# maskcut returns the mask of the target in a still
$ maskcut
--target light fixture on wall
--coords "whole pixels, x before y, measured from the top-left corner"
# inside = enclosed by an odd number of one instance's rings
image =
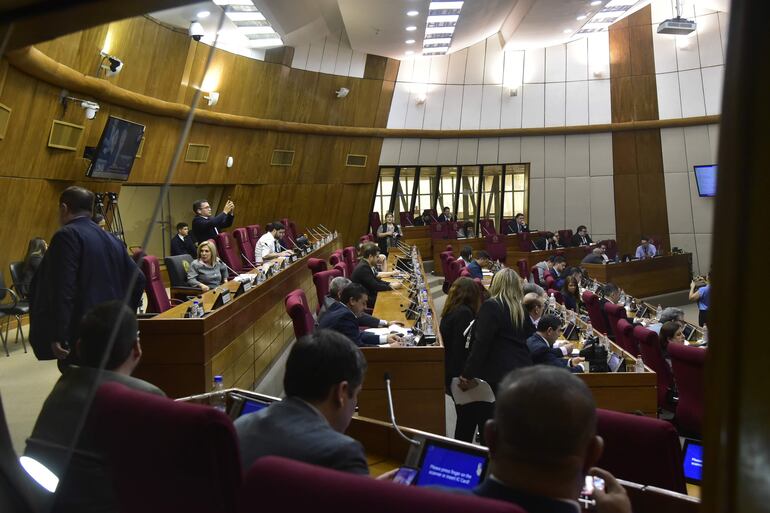
[[[100,71],[104,69],[106,77],[111,77],[120,73],[123,68],[123,61],[120,59],[101,50],[100,54],[101,58],[96,75],[98,77]]]
[[[602,70],[594,70],[592,73],[593,77],[595,78],[599,78],[603,77],[604,74]]]
[[[519,89],[519,85],[508,85],[504,87],[504,92],[510,97],[514,97],[518,96]]]
[[[350,91],[351,90],[345,87],[342,87],[336,91],[335,92],[337,98],[345,98],[349,93]]]
[[[415,101],[416,105],[422,105],[426,102],[427,98],[426,94],[422,93],[423,94],[419,94],[415,97]]]
[[[59,96],[64,112],[66,112],[68,102],[72,102],[79,103],[80,107],[85,111],[85,115],[87,119],[94,119],[100,109],[100,105],[96,102],[71,96],[69,96],[69,92],[63,89]]]
[[[212,91],[207,94],[204,98],[206,100],[209,107],[215,106],[218,102],[220,95],[220,93],[216,91]]]

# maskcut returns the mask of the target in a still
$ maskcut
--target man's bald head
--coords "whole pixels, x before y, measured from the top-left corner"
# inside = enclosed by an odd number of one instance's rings
[[[543,297],[533,292],[526,294],[523,298],[522,303],[526,312],[532,315],[538,307],[543,308],[544,304]]]

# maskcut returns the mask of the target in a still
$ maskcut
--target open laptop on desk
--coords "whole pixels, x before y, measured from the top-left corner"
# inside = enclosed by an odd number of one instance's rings
[[[232,403],[228,411],[230,418],[234,420],[243,415],[260,411],[279,399],[272,397],[254,393],[253,395],[248,395],[237,393],[231,393]]]

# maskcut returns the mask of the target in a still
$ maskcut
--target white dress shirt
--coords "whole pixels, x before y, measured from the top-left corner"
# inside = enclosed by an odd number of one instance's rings
[[[255,262],[260,263],[264,262],[265,258],[270,255],[278,252],[276,249],[276,240],[271,232],[267,232],[261,236],[257,242],[255,248]]]

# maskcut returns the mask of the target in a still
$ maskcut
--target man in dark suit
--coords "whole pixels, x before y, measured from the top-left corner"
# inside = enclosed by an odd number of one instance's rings
[[[431,225],[435,220],[432,218],[430,210],[424,210],[421,216],[414,218],[413,226],[427,226]]]
[[[514,222],[509,224],[509,234],[522,233],[528,232],[530,231],[525,219],[524,215],[521,213],[517,213],[514,219]]]
[[[193,210],[196,215],[193,219],[192,226],[193,236],[198,243],[211,239],[215,239],[218,234],[223,230],[232,225],[234,218],[234,203],[228,199],[222,213],[211,218],[212,209],[207,199],[198,200],[193,203]]]
[[[63,370],[68,364],[78,363],[78,357],[72,349],[79,336],[80,321],[84,314],[95,305],[109,300],[129,298],[128,306],[134,310],[139,306],[146,279],[129,255],[124,244],[110,233],[103,230],[90,219],[94,203],[94,193],[83,188],[74,186],[63,190],[59,200],[59,216],[61,227],[55,234],[32,283],[30,315],[30,341],[38,360],[58,359],[59,368]]]
[[[541,318],[544,312],[544,302],[542,297],[535,293],[529,293],[523,296],[522,302],[524,309],[525,316],[524,321],[524,335],[528,338],[535,333],[538,328],[540,318]]]
[[[577,226],[576,232],[573,236],[571,242],[572,246],[583,246],[592,244],[593,242],[587,231],[587,227],[583,225]]]
[[[336,303],[340,301],[340,295],[343,290],[352,283],[348,278],[338,276],[331,280],[329,288],[329,294],[324,298],[323,303],[317,317],[317,325],[332,306]],[[373,316],[368,314],[364,311],[357,318],[360,327],[375,328],[387,327],[390,323],[385,320],[381,320]]]
[[[242,416],[235,421],[243,468],[247,469],[260,457],[274,455],[355,474],[369,474],[363,447],[360,443],[344,434],[354,413],[367,365],[362,352],[346,337],[330,330],[318,330],[311,335],[298,340],[292,348],[287,361],[284,379],[285,399],[257,412]]]
[[[188,254],[195,260],[197,257],[197,250],[196,245],[189,233],[189,228],[187,223],[181,222],[176,225],[177,233],[171,240],[171,255],[174,256]]]
[[[466,267],[472,278],[483,279],[483,269],[488,269],[492,263],[488,252],[483,250],[479,250],[476,254],[476,258],[466,265]]]
[[[538,250],[551,250],[562,247],[560,243],[558,233],[552,232],[546,232],[544,237],[538,240],[535,244]]]
[[[532,366],[518,369],[508,374],[499,385],[493,419],[485,425],[485,439],[490,458],[488,477],[473,491],[475,495],[513,503],[530,512],[575,513],[581,510],[577,500],[581,493],[585,475],[593,475],[605,480],[605,490],[595,490],[593,497],[597,504],[596,510],[603,513],[631,513],[631,505],[624,489],[610,473],[594,466],[603,453],[603,441],[596,433],[596,409],[592,393],[583,381],[565,370],[547,366]]]
[[[621,295],[621,291],[614,283],[608,282],[602,286],[601,292],[601,296],[599,300],[599,306],[606,325],[608,328],[606,335],[614,340],[614,329],[605,310],[605,304],[610,303],[616,304],[619,302]]]
[[[565,368],[574,373],[584,372],[582,363],[585,359],[579,357],[567,359],[570,355],[574,346],[570,342],[559,343],[558,339],[562,330],[562,321],[555,315],[545,315],[539,320],[536,332],[527,339],[527,346],[534,364],[542,364]]]
[[[395,346],[400,345],[400,337],[396,335],[378,335],[360,330],[358,318],[366,309],[368,297],[366,290],[362,285],[352,283],[344,288],[340,294],[340,300],[331,305],[319,323],[319,329],[331,329],[344,335],[354,342],[357,346],[371,346],[388,345]]]
[[[565,258],[561,256],[556,256],[553,260],[553,265],[550,272],[555,281],[553,289],[560,290],[563,288],[567,275],[566,273],[567,263]]]
[[[443,210],[442,215],[441,213],[438,217],[438,221],[441,222],[450,222],[454,221],[454,216],[453,216],[449,207],[444,207]]]
[[[604,264],[605,260],[603,256],[604,255],[604,251],[603,247],[597,247],[592,250],[592,252],[588,254],[582,259],[581,264]]]
[[[377,259],[379,254],[379,247],[373,243],[368,243],[363,246],[361,260],[354,270],[350,277],[352,282],[360,284],[366,289],[368,296],[368,307],[373,308],[376,301],[377,293],[400,288],[402,283],[396,282],[389,283],[379,278],[376,268]],[[391,273],[382,273],[387,276]]]

